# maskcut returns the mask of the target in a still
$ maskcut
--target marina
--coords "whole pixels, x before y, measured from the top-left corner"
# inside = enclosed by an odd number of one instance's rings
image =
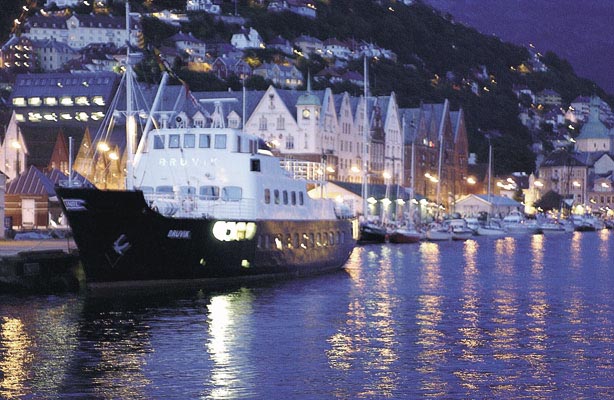
[[[305,279],[269,282],[218,291],[194,291],[171,295],[137,296],[126,292],[103,298],[71,294],[52,296],[0,296],[0,398],[102,397],[107,398],[340,398],[608,398],[613,388],[614,312],[611,302],[611,288],[614,281],[614,234],[608,230],[557,235],[516,235],[502,238],[476,237],[465,241],[423,242],[416,244],[378,244],[356,247],[343,271]]]

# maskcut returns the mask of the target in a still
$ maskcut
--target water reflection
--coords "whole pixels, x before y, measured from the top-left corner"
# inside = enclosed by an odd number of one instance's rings
[[[244,288],[234,293],[218,295],[211,298],[210,302],[207,306],[208,334],[208,339],[206,345],[207,351],[214,363],[210,378],[209,398],[218,399],[227,399],[253,396],[254,392],[246,389],[254,385],[253,379],[254,373],[247,359],[242,359],[241,355],[246,354],[245,348],[251,347],[251,333],[241,328],[243,318],[249,318],[253,312],[252,306],[253,296],[250,290]],[[240,369],[236,366],[244,366]]]
[[[26,394],[25,389],[29,371],[33,357],[31,353],[31,349],[33,345],[32,341],[25,331],[24,325],[20,319],[7,317],[3,317],[0,327],[1,337],[3,350],[0,359],[0,370],[4,374],[0,376],[0,396],[7,399],[18,398]]]
[[[417,298],[418,304],[416,315],[416,321],[418,328],[416,343],[421,349],[416,356],[417,370],[420,374],[420,389],[429,396],[442,396],[449,391],[448,385],[439,372],[440,367],[446,365],[449,349],[445,344],[445,333],[439,328],[444,314],[442,308],[443,296],[436,294],[440,291],[442,283],[440,249],[438,243],[425,242],[420,245],[422,264],[419,278],[421,293]]]
[[[376,252],[368,247],[357,248],[348,265],[347,270],[355,283],[348,306],[344,323],[328,340],[331,347],[327,354],[329,366],[333,369],[348,374],[357,374],[363,376],[354,388],[353,395],[340,389],[334,392],[335,397],[341,398],[360,397],[358,398],[391,397],[400,382],[399,371],[394,367],[399,360],[398,349],[398,333],[396,329],[398,317],[395,312],[399,304],[399,299],[393,295],[395,270],[398,264],[392,260],[393,250],[389,246],[378,248]],[[360,269],[368,269],[373,266],[376,273],[368,280],[362,280]],[[367,294],[372,300],[366,303],[358,300]],[[377,365],[377,374],[366,373]]]

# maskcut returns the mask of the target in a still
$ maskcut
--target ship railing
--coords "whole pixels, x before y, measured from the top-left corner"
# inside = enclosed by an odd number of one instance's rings
[[[321,182],[324,178],[324,173],[325,167],[324,163],[308,161],[288,159],[279,160],[281,166],[293,179],[302,179],[312,183]]]
[[[255,219],[256,215],[256,200],[251,198],[245,198],[228,200],[217,197],[191,195],[175,196],[167,194],[156,194],[150,193],[144,195],[149,207],[167,217],[184,218],[204,218],[227,219]]]

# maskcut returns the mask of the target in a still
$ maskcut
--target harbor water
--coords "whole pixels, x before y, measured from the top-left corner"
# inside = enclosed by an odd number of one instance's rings
[[[479,237],[462,242],[370,245],[356,248],[343,271],[321,276],[232,289],[212,293],[199,291],[170,294],[94,297],[85,295],[37,296],[0,295],[0,399],[94,398],[99,399],[308,399],[539,398],[610,398],[614,397],[614,231],[593,232],[495,238]]]

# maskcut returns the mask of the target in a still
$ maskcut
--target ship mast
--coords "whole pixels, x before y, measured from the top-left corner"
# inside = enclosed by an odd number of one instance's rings
[[[127,39],[126,62],[126,113],[126,149],[127,153],[126,172],[126,189],[129,190],[133,188],[134,146],[136,131],[136,123],[133,108],[132,88],[133,82],[133,76],[132,63],[130,49],[130,6],[128,1],[126,1],[126,25]]]

